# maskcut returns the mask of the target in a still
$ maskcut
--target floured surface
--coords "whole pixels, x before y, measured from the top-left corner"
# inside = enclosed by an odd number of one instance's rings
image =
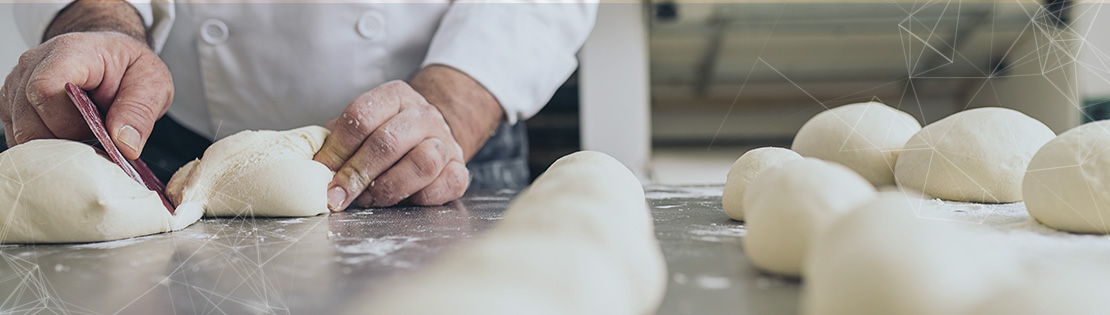
[[[1061,259],[1088,259],[1102,261],[1110,260],[1110,236],[1104,235],[1066,233],[1052,229],[1032,219],[1026,211],[1024,203],[996,204],[978,204],[947,201],[935,199],[925,201],[926,205],[919,216],[966,223],[968,227],[976,231],[998,246],[1016,249],[1018,254],[1023,258],[1023,262],[1035,267],[1056,263]]]
[[[354,302],[357,296],[381,288],[389,276],[424,266],[446,250],[476,237],[502,218],[502,213],[516,191],[471,191],[458,202],[439,207],[356,210],[306,218],[242,219],[206,219],[178,232],[110,242],[80,245],[0,246],[0,276],[0,292],[13,292],[10,300],[0,302],[2,310],[68,310],[72,313],[168,314],[225,313],[331,314]],[[720,208],[721,185],[713,186],[649,186],[644,188],[655,220],[655,228],[670,271],[666,295],[657,314],[796,314],[800,282],[759,273],[746,261],[740,242],[745,232],[742,223],[728,219]],[[1074,235],[1057,232],[1025,219],[1020,204],[984,205],[975,210],[971,204],[942,202],[956,218],[985,220],[979,227],[988,231],[985,236],[1000,244],[1017,247],[1024,263],[1051,262],[1050,251],[1091,255],[1089,259],[1096,262],[1110,254],[1110,241],[1103,236]]]

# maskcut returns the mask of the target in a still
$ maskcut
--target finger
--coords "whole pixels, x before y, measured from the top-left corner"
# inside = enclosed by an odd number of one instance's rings
[[[6,77],[4,85],[0,89],[0,109],[0,124],[3,124],[6,143],[7,147],[15,146],[14,140],[12,137],[12,130],[11,126],[13,113],[12,109],[14,104],[14,89],[17,73],[21,70],[17,69],[13,69],[13,71]]]
[[[369,195],[359,202],[359,206],[381,207],[394,205],[424,188],[437,178],[452,157],[445,143],[439,139],[431,138],[422,142],[405,155],[402,159],[374,180],[374,185],[368,188],[364,194]]]
[[[42,138],[52,138],[53,136],[45,126],[26,100],[25,87],[28,74],[33,70],[32,66],[39,63],[42,58],[31,50],[21,55],[19,60],[20,64],[6,77],[4,85],[0,92],[4,98],[5,104],[3,121],[5,129],[5,136],[8,148],[30,140]]]
[[[377,95],[381,92],[376,89],[358,96],[336,119],[330,121],[327,128],[333,132],[325,139],[324,144],[314,157],[315,160],[323,164],[333,171],[338,171],[341,166],[350,159],[361,146],[366,138],[383,123],[393,118],[400,110],[399,102],[386,100]]]
[[[32,140],[39,139],[56,138],[43,121],[37,112],[24,97],[16,97],[12,109],[11,136],[13,144],[18,145]],[[24,88],[17,86],[16,91],[19,95],[23,95]]]
[[[172,77],[164,65],[157,60],[150,60],[157,57],[152,54],[142,57],[134,63],[120,81],[119,89],[105,118],[105,126],[122,154],[129,159],[137,159],[141,152],[157,119],[166,112],[173,98],[173,86]]]
[[[415,205],[426,206],[441,205],[461,197],[466,191],[469,186],[471,179],[469,171],[461,161],[457,160],[452,160],[444,169],[438,178],[425,188],[414,194],[408,200]]]
[[[333,179],[328,191],[329,208],[336,211],[346,208],[356,196],[368,187],[371,182],[399,160],[426,138],[427,121],[419,118],[420,114],[415,111],[404,111],[388,121],[372,133],[353,156],[344,163]]]
[[[99,58],[94,58],[96,54],[74,53],[47,55],[34,69],[27,78],[25,94],[29,105],[37,111],[38,115],[49,130],[57,137],[76,140],[91,138],[92,134],[84,123],[80,114],[69,98],[64,89],[65,83],[73,83],[86,90],[91,90],[100,85],[104,68],[103,61]]]

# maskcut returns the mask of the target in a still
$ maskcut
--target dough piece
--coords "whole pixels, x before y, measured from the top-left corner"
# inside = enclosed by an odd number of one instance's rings
[[[842,165],[811,158],[791,161],[762,172],[751,184],[744,197],[744,205],[747,212],[747,234],[742,240],[745,254],[752,264],[761,269],[772,273],[789,276],[801,276],[806,253],[812,240],[831,222],[848,211],[871,200],[876,194],[875,188],[864,178]]]
[[[107,241],[183,229],[197,221],[202,213],[196,210],[180,209],[171,216],[157,194],[131,178],[118,166],[98,153],[90,146],[70,140],[45,139],[32,141],[12,147],[0,154],[0,243],[69,243]]]
[[[999,291],[969,314],[1039,315],[1044,314],[1094,315],[1104,315],[1110,312],[1110,299],[1107,299],[1107,292],[1110,292],[1110,274],[1102,263],[1089,261],[1090,257],[1080,256],[1076,257],[1062,257],[1059,261],[1061,265],[1051,270],[1039,272],[1028,281]]]
[[[957,113],[926,126],[907,141],[894,170],[899,185],[917,190],[938,198],[949,200],[994,203],[1005,203],[1022,201],[1022,179],[1028,164],[1034,153],[1055,136],[1052,130],[1039,121],[1014,110],[1002,108],[978,108]]]
[[[326,190],[334,175],[324,164],[311,160],[330,132],[325,128],[316,125],[285,131],[243,131],[216,142],[207,149],[201,159],[192,161],[177,171],[167,185],[167,195],[179,208],[202,208],[207,216],[263,216],[267,217],[312,216],[328,212]]]
[[[738,221],[744,221],[744,209],[742,203],[745,191],[753,179],[762,171],[789,161],[800,160],[802,156],[788,149],[773,147],[764,147],[751,150],[745,153],[738,159],[734,163],[728,172],[722,196],[722,204],[724,212],[731,218]]]
[[[876,199],[840,218],[814,241],[806,266],[806,275],[801,302],[802,314],[812,315],[899,314],[909,315],[944,314],[1007,314],[1003,313],[968,313],[969,310],[1000,288],[1017,284],[1021,274],[1015,269],[1012,254],[978,244],[969,232],[958,230],[948,222],[918,218],[914,211],[925,204],[925,200],[895,192],[882,192]]]
[[[1071,232],[1109,234],[1110,227],[1110,185],[1110,121],[1100,121],[1083,125],[1063,133],[1043,146],[1033,157],[1026,171],[1022,187],[1028,213],[1040,222],[1052,228]]]
[[[895,185],[894,168],[900,151],[908,139],[920,130],[921,126],[915,118],[904,112],[878,102],[865,102],[841,106],[827,110],[813,117],[803,125],[795,136],[791,149],[805,157],[814,157],[842,164],[854,170],[876,186]]]
[[[635,176],[616,160],[602,153],[583,151],[561,158],[513,201],[501,222],[480,238],[445,255],[431,265],[385,288],[348,312],[354,314],[653,314],[662,299],[667,277],[665,262],[653,231],[653,221],[646,204],[642,188]]]

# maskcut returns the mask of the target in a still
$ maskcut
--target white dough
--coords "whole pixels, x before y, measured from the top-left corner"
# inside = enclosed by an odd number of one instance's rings
[[[882,192],[876,199],[840,218],[814,241],[806,266],[806,275],[801,303],[802,314],[813,315],[895,314],[910,315],[947,314],[988,314],[967,312],[1000,288],[1015,285],[1020,277],[1011,254],[977,244],[971,234],[957,229],[948,222],[918,218],[914,211],[925,204],[925,200],[895,192]]]
[[[1104,315],[1110,313],[1110,298],[1106,298],[1110,290],[1110,273],[1102,261],[1090,260],[1090,257],[1076,256],[1078,257],[1060,257],[1060,264],[1052,270],[1038,272],[1025,282],[1019,285],[1010,286],[998,291],[968,314],[1040,315],[1055,314],[1082,315]]]
[[[446,254],[435,262],[383,289],[347,312],[357,314],[653,314],[662,299],[667,277],[665,263],[653,231],[653,222],[640,183],[630,171],[614,159],[601,153],[584,151],[561,158],[513,201],[501,222],[480,238]]]
[[[1070,232],[1110,234],[1110,168],[1110,121],[1101,121],[1083,125],[1063,133],[1043,146],[1033,157],[1028,167],[1023,183],[1023,191],[1028,212],[1041,223],[1053,228]]]
[[[898,155],[906,141],[914,134],[920,130],[921,126],[915,118],[904,112],[878,102],[866,102],[840,106],[824,111],[810,119],[800,128],[790,148],[805,157],[814,157],[842,164],[854,170],[876,186],[895,185],[894,168]]]
[[[831,222],[851,209],[871,200],[876,194],[875,188],[866,180],[856,173],[842,165],[811,158],[784,163],[763,172],[753,180],[744,198],[747,234],[742,240],[745,255],[756,267],[772,273],[789,276],[801,276],[806,253],[813,239]]]
[[[177,230],[196,222],[202,214],[199,210],[178,209],[175,216],[170,214],[157,194],[131,178],[118,166],[106,158],[97,154],[91,146],[68,140],[33,140],[13,147],[0,154],[0,243],[61,243],[106,241]]]
[[[800,155],[788,149],[773,147],[763,147],[746,152],[734,162],[727,174],[722,195],[722,205],[725,212],[730,218],[740,221],[744,221],[744,209],[742,203],[745,191],[753,179],[762,171],[789,161],[803,159]]]
[[[1014,110],[1002,108],[977,108],[957,113],[926,126],[908,140],[898,158],[895,168],[895,174],[899,185],[923,192],[935,197],[948,200],[977,202],[1002,203],[1022,201],[1022,179],[1028,164],[1034,153],[1055,136],[1052,130],[1039,121]]]
[[[195,160],[178,170],[167,185],[167,194],[179,208],[200,207],[209,216],[264,216],[268,217],[311,216],[328,212],[326,190],[334,174],[324,164],[311,160],[330,132],[325,128],[316,125],[285,131],[243,131],[218,141],[209,147],[200,160]]]

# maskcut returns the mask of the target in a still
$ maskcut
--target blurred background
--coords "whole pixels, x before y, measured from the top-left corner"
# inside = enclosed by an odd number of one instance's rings
[[[528,121],[533,176],[538,174],[556,158],[579,149],[602,150],[620,159],[649,184],[723,184],[728,167],[743,152],[754,147],[772,145],[788,147],[795,132],[807,119],[824,109],[855,102],[877,100],[915,115],[924,125],[965,108],[989,106],[1011,107],[1041,120],[1058,133],[1084,122],[1110,117],[1110,36],[1098,31],[1110,29],[1110,6],[1094,1],[1021,0],[1015,1],[686,1],[654,0],[601,3],[593,34],[579,53],[580,67],[539,115]],[[5,77],[26,47],[12,23],[12,3],[0,3],[0,69]]]

